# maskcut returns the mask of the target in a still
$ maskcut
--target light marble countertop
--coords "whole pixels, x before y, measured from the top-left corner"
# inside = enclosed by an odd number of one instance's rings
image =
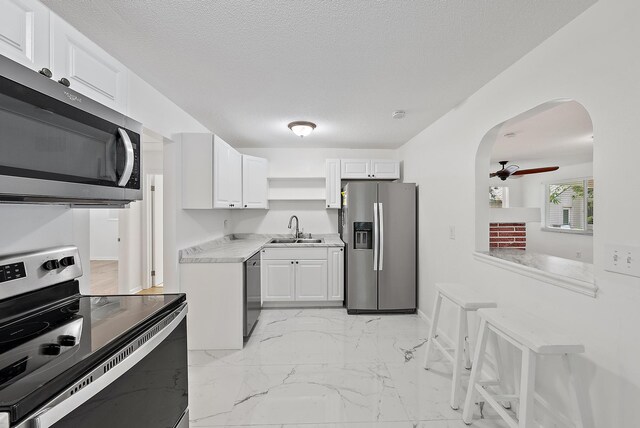
[[[527,250],[505,249],[492,249],[484,254],[504,260],[550,273],[590,283],[594,283],[594,275],[593,264],[573,260],[540,253],[532,252]]]
[[[240,263],[245,261],[263,248],[286,248],[293,247],[297,248],[308,247],[343,247],[344,243],[340,238],[338,234],[323,234],[313,235],[313,238],[321,238],[325,242],[319,243],[277,244],[268,243],[272,238],[291,238],[291,234],[233,234],[184,249],[179,251],[179,263]]]

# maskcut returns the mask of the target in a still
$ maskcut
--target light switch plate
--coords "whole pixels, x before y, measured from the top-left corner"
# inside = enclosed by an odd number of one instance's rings
[[[636,246],[609,244],[605,246],[605,270],[612,272],[638,277],[640,277],[640,247]]]

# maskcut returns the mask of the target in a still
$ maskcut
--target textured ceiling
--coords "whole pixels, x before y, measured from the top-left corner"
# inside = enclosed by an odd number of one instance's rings
[[[596,0],[454,0],[444,1],[354,0],[332,1],[308,0],[231,1],[155,0],[47,0],[48,6],[221,137],[238,147],[311,147],[395,148],[407,141],[590,6]],[[302,141],[287,129],[287,123],[294,120],[311,120],[319,125],[314,133]],[[391,112],[398,109],[406,110],[407,116],[402,120],[391,119]]]
[[[517,117],[505,123],[493,147],[491,162],[494,163],[503,160],[508,160],[512,163],[525,163],[529,165],[534,161],[543,162],[555,165],[566,165],[593,162],[593,128],[591,118],[582,105],[574,101],[567,101],[523,120]]]

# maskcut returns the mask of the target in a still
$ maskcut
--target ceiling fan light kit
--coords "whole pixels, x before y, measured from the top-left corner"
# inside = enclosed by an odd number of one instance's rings
[[[309,135],[316,128],[316,124],[312,122],[306,121],[295,121],[288,124],[288,128],[295,134],[301,137],[301,138]]]
[[[499,178],[503,181],[513,176],[518,176],[541,173],[550,172],[558,170],[560,166],[545,167],[535,168],[520,170],[520,167],[516,165],[512,165],[506,166],[509,161],[500,161],[499,163],[502,167],[501,169],[493,173],[490,173],[489,177],[492,178],[497,176]]]

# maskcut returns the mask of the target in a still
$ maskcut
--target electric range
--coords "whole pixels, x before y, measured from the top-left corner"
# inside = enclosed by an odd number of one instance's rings
[[[186,328],[187,303],[184,294],[93,296],[80,295],[78,279],[83,273],[77,248],[70,246],[0,257],[0,428],[107,428],[180,428],[188,426],[188,390]]]

